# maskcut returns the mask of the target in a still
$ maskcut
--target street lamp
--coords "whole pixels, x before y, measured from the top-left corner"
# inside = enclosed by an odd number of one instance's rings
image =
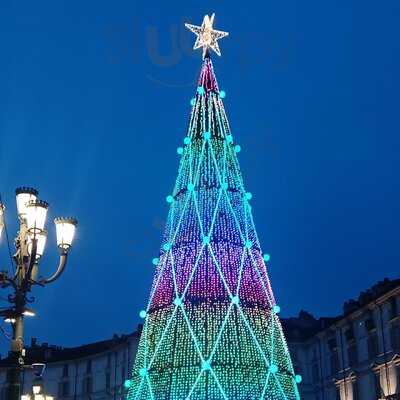
[[[37,379],[33,382],[33,384],[32,389],[30,394],[26,394],[21,396],[20,400],[54,400],[54,397],[49,395],[44,394],[44,391],[42,382],[41,378]]]
[[[67,250],[71,247],[75,234],[77,222],[74,218],[61,218],[59,217],[54,220],[56,227],[57,240],[57,244],[60,249]]]
[[[58,279],[64,271],[67,263],[67,257],[74,239],[77,223],[75,218],[56,218],[54,221],[56,229],[57,245],[60,255],[58,267],[52,276],[44,278],[39,275],[39,264],[44,253],[47,239],[46,222],[49,205],[45,201],[38,199],[38,191],[32,188],[22,187],[16,190],[16,202],[19,224],[19,228],[15,240],[16,251],[13,257],[13,262],[15,266],[15,272],[11,275],[5,271],[0,271],[0,288],[8,288],[12,291],[8,296],[8,300],[11,306],[0,311],[0,317],[12,325],[13,337],[11,343],[11,351],[12,367],[8,372],[8,400],[21,400],[20,385],[21,370],[24,366],[23,324],[25,317],[33,317],[36,313],[26,305],[34,301],[33,297],[28,295],[34,285],[44,286]],[[0,203],[0,239],[5,226],[5,206]],[[25,399],[45,400],[52,400],[51,396],[45,397],[40,391],[31,395],[26,395]]]
[[[22,219],[26,218],[26,208],[28,203],[37,199],[38,192],[36,189],[24,187],[21,187],[16,189],[16,196],[17,210],[19,218]]]
[[[32,235],[43,232],[45,226],[48,208],[48,203],[44,201],[40,200],[30,200],[26,205],[26,222],[29,233]]]

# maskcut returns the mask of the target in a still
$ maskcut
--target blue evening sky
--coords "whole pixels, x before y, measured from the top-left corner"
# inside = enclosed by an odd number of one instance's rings
[[[225,104],[235,140],[242,145],[240,160],[247,189],[253,193],[253,213],[264,250],[272,253],[269,271],[275,295],[286,317],[304,308],[318,316],[339,314],[343,302],[383,277],[398,277],[400,268],[399,234],[400,218],[400,99],[400,4],[397,0],[375,1],[356,0],[318,1],[135,1],[1,1],[0,4],[0,190],[8,206],[9,231],[15,232],[14,188],[23,185],[40,188],[41,197],[51,203],[50,219],[58,215],[75,215],[79,220],[79,230],[65,275],[47,289],[35,288],[37,317],[27,322],[26,337],[39,336],[39,340],[62,345],[77,345],[133,330],[139,321],[138,312],[146,304],[154,271],[151,260],[158,252],[167,209],[165,197],[173,187],[178,165],[176,150],[185,135],[192,96],[201,62],[200,52],[191,52],[194,35],[183,28],[184,21],[200,24],[205,13],[216,12],[216,28],[230,31],[230,36],[219,41],[223,56],[213,58],[219,84],[227,93]],[[57,261],[54,228],[49,221],[49,241],[41,272],[49,274]],[[4,239],[0,245],[0,267],[9,265]],[[0,347],[5,349],[7,339],[1,339]]]

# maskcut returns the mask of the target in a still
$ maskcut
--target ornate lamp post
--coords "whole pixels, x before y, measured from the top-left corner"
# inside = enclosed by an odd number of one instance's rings
[[[47,238],[47,233],[45,226],[48,208],[48,203],[38,199],[38,190],[23,187],[16,189],[16,201],[19,224],[19,228],[15,240],[16,251],[13,257],[13,261],[15,265],[15,273],[11,275],[5,271],[0,272],[0,287],[8,288],[12,291],[8,296],[8,300],[11,306],[0,311],[0,317],[11,324],[13,333],[11,344],[11,356],[13,365],[8,372],[8,400],[20,400],[21,396],[20,389],[20,380],[21,372],[24,366],[24,356],[23,329],[24,317],[35,316],[34,311],[28,308],[26,304],[33,303],[34,297],[28,295],[34,285],[44,286],[58,279],[65,269],[67,262],[67,257],[74,238],[77,222],[74,218],[58,218],[54,220],[56,227],[57,245],[60,252],[59,264],[54,274],[48,278],[39,277],[39,264],[43,255]],[[6,207],[0,203],[0,238],[5,226],[4,212]]]

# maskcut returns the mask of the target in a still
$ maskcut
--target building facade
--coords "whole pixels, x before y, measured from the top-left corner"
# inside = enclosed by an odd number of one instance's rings
[[[351,300],[345,303],[343,315],[332,318],[316,318],[302,310],[297,318],[281,319],[291,353],[295,371],[303,376],[303,380],[300,386],[302,400],[372,400],[383,399],[400,400],[400,280],[384,280],[361,294],[357,300]],[[119,336],[115,335],[112,339],[73,348],[63,348],[46,344],[40,344],[34,339],[26,351],[26,363],[45,363],[47,367],[43,377],[45,392],[59,400],[121,400],[125,398],[124,381],[129,378],[141,331],[140,327],[132,334]],[[0,360],[0,400],[6,400],[6,378],[9,359]],[[32,386],[33,376],[32,371],[26,370],[23,381],[24,393],[28,392]]]
[[[125,392],[124,383],[130,374],[140,335],[140,329],[129,335],[115,336],[111,339],[73,348],[63,348],[55,346],[50,346],[46,343],[39,345],[34,338],[31,344],[26,350],[26,364],[39,363],[45,363],[46,367],[43,377],[43,384],[45,393],[53,396],[58,400],[116,400],[125,399]],[[0,400],[7,400],[6,384],[9,359],[0,360]],[[28,368],[23,375],[23,394],[28,393],[33,385],[34,375]]]
[[[299,318],[286,320],[288,340],[296,367],[304,379],[301,386],[302,400],[353,400],[400,399],[400,280],[384,280],[361,294],[357,300],[351,300],[345,303],[343,315],[335,318],[322,318],[317,320],[307,313],[300,313]],[[301,335],[296,340],[296,329],[301,329],[302,326],[306,326]]]

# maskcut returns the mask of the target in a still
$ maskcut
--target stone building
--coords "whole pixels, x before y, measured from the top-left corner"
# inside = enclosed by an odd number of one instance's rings
[[[46,394],[54,396],[58,400],[80,400],[84,399],[91,400],[115,400],[124,399],[124,382],[128,377],[133,363],[140,334],[139,330],[131,334],[119,336],[115,334],[112,339],[72,348],[65,348],[49,345],[45,343],[39,345],[33,338],[31,344],[26,350],[26,364],[39,363],[46,363],[46,369],[43,375],[43,385]],[[6,373],[9,362],[7,358],[0,361],[0,400],[7,400],[6,389]],[[28,393],[33,383],[34,375],[30,370],[26,370],[23,375],[23,394]]]
[[[290,318],[283,321],[289,345],[296,368],[303,377],[301,392],[303,400],[355,400],[400,399],[400,279],[392,281],[386,279],[365,292],[362,292],[357,300],[351,300],[345,303],[343,315],[333,318],[314,319],[309,313],[301,312],[298,318]]]
[[[344,304],[343,314],[337,317],[316,319],[309,313],[301,311],[298,317],[281,319],[292,356],[296,373],[302,374],[303,380],[300,386],[302,400],[355,400],[400,399],[400,279],[391,281],[386,279],[361,294],[357,300],[350,300]],[[124,381],[128,378],[133,362],[140,334],[140,327],[136,333],[119,336],[115,335],[112,339],[73,348],[62,348],[44,343],[39,345],[34,338],[27,349],[26,363],[41,362],[46,363],[47,367],[43,378],[45,391],[59,400],[117,400],[124,399]],[[0,360],[0,400],[5,400],[6,375],[9,359]],[[28,392],[32,384],[32,373],[27,370],[24,375],[24,393]]]

